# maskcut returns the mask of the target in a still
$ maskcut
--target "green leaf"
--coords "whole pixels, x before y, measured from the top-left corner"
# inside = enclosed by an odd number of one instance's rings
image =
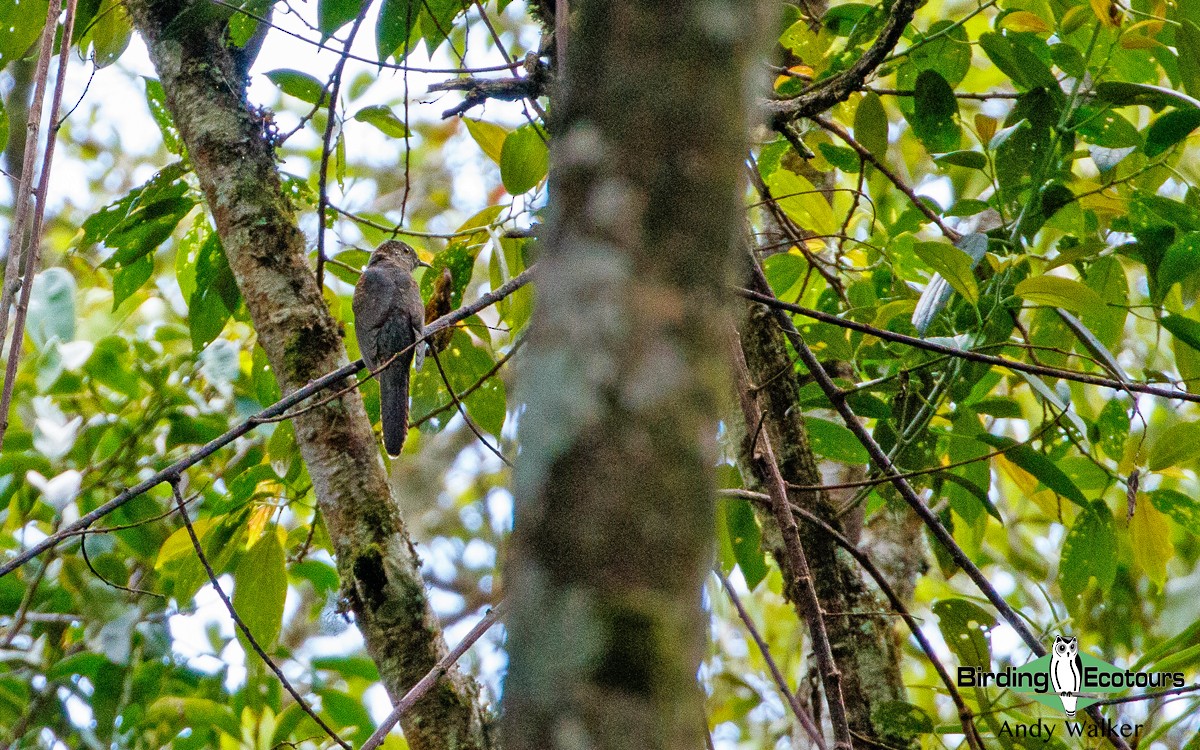
[[[938,618],[938,625],[946,644],[958,659],[959,663],[964,666],[990,669],[991,665],[989,631],[996,626],[996,618],[976,604],[964,599],[943,599],[933,604],[931,609]]]
[[[115,312],[119,306],[151,278],[154,268],[153,256],[145,255],[136,261],[120,268],[113,274],[113,303],[112,310]]]
[[[1024,88],[1031,88],[1030,83],[1026,81],[1017,59],[1018,55],[1009,39],[999,33],[989,32],[981,35],[978,40],[980,47],[996,67],[1015,83]]]
[[[906,745],[921,734],[930,734],[935,730],[932,718],[920,707],[901,701],[886,701],[875,706],[871,712],[872,723],[876,726],[885,728],[885,734],[890,738],[895,737]]]
[[[76,328],[76,283],[74,277],[64,268],[54,267],[45,270],[34,278],[27,318],[26,332],[40,349],[53,338],[65,343],[75,340]]]
[[[987,156],[981,152],[975,151],[965,150],[963,151],[955,151],[935,157],[934,161],[941,166],[951,165],[978,170],[984,170],[987,165]]]
[[[382,105],[373,105],[361,109],[353,116],[354,120],[371,124],[386,135],[396,138],[404,138],[410,133],[403,121],[399,119],[389,107]]]
[[[1005,458],[1025,470],[1058,495],[1067,499],[1082,507],[1087,507],[1088,502],[1085,496],[1064,472],[1047,456],[1026,445],[1007,437],[988,434],[980,434],[975,436],[977,440],[995,448],[1003,450]]]
[[[821,418],[805,416],[804,420],[812,450],[816,454],[835,461],[851,464],[866,464],[869,460],[868,453],[851,431],[842,425]]]
[[[837,146],[826,143],[819,143],[818,149],[823,157],[831,164],[838,169],[849,174],[856,174],[861,166],[860,157],[857,152],[847,147]]]
[[[319,0],[317,8],[318,28],[320,30],[323,41],[327,39],[343,26],[356,18],[361,10],[364,0]]]
[[[1081,320],[1109,350],[1118,349],[1124,335],[1124,327],[1128,312],[1126,308],[1128,300],[1128,283],[1121,263],[1116,257],[1108,256],[1097,259],[1089,266],[1086,273],[1086,283],[1102,298],[1103,306],[1085,311],[1081,314]]]
[[[306,73],[290,69],[278,69],[266,73],[266,77],[284,93],[314,105],[327,99],[323,85],[318,79]]]
[[[504,142],[499,163],[502,182],[506,190],[512,195],[522,195],[538,185],[547,174],[549,163],[549,153],[543,135],[535,125],[525,125],[509,134]]]
[[[935,271],[961,296],[973,305],[977,304],[979,297],[978,286],[974,275],[972,258],[965,252],[948,243],[940,242],[921,242],[914,244],[914,251],[927,265]]]
[[[461,242],[454,242],[434,257],[430,268],[422,277],[420,286],[423,298],[429,299],[433,292],[435,280],[440,277],[443,268],[449,268],[452,276],[451,307],[457,309],[462,303],[463,294],[471,279],[475,262],[479,249],[479,245],[471,245]]]
[[[748,501],[738,498],[730,498],[724,503],[727,532],[734,558],[741,570],[749,589],[753,590],[767,576],[768,568],[763,553],[761,534],[753,508]]]
[[[1193,231],[1182,234],[1167,250],[1159,266],[1157,275],[1160,296],[1166,296],[1173,284],[1187,280],[1191,275],[1200,269],[1200,232]]]
[[[273,650],[280,631],[287,589],[287,582],[284,553],[276,529],[268,528],[250,550],[243,555],[234,572],[235,589],[232,600],[235,608],[258,644],[269,653]],[[238,638],[247,655],[253,651],[239,628]]]
[[[913,41],[913,47],[906,60],[897,71],[897,86],[904,91],[912,89],[920,73],[926,70],[936,71],[951,86],[957,86],[966,76],[971,67],[972,49],[966,29],[952,20],[946,19],[933,23],[925,34],[917,36]],[[929,42],[923,40],[939,35]]]
[[[0,69],[6,67],[8,63],[26,56],[41,34],[47,13],[48,3],[41,0],[0,0],[0,28],[5,32],[0,34]],[[0,141],[1,145],[7,141]]]
[[[961,130],[957,120],[958,104],[952,88],[940,74],[932,70],[921,71],[917,79],[914,94],[914,113],[910,120],[914,133],[931,153],[939,153],[953,151],[958,148],[961,140]]]
[[[163,696],[154,701],[146,710],[142,721],[151,726],[161,723],[171,726],[188,727],[194,732],[203,732],[210,728],[217,729],[234,738],[241,737],[240,725],[234,714],[232,707],[221,702],[205,698],[174,696]]]
[[[172,153],[181,155],[183,148],[182,142],[167,106],[165,92],[160,82],[156,79],[144,77],[147,103],[152,116],[159,128],[162,135],[165,147]]]
[[[855,139],[879,159],[886,159],[888,148],[888,118],[880,97],[875,92],[869,92],[863,97],[855,111],[854,128]]]
[[[1144,153],[1149,158],[1153,158],[1162,154],[1173,146],[1187,138],[1200,124],[1200,110],[1189,108],[1171,110],[1157,118],[1150,126],[1147,132]]]
[[[1148,451],[1148,468],[1152,471],[1160,471],[1167,468],[1181,466],[1200,457],[1200,424],[1189,422],[1178,422],[1158,434]]]
[[[1177,339],[1186,344],[1194,350],[1200,352],[1200,322],[1175,314],[1167,314],[1160,321],[1161,325],[1165,328]]]
[[[1178,54],[1179,73],[1183,89],[1193,97],[1200,97],[1200,28],[1190,20],[1184,19],[1179,27],[1175,31],[1175,37]]]
[[[395,55],[398,61],[403,60],[412,49],[422,4],[413,0],[384,0],[381,6],[376,28],[376,37],[377,53],[380,60],[385,60]]]
[[[88,32],[78,43],[81,48],[91,47],[91,55],[97,68],[103,68],[117,61],[128,45],[132,34],[132,27],[125,4],[119,0],[102,0]]]
[[[1096,85],[1094,92],[1099,100],[1118,106],[1139,105],[1148,106],[1157,111],[1166,106],[1173,106],[1200,109],[1200,100],[1171,89],[1154,85],[1116,81],[1106,81]]]
[[[1155,508],[1171,517],[1183,528],[1193,535],[1200,535],[1200,501],[1182,493],[1169,489],[1160,489],[1149,493],[1150,499]]]
[[[1116,552],[1118,545],[1111,511],[1101,499],[1084,505],[1084,509],[1077,516],[1062,545],[1059,567],[1059,583],[1067,609],[1073,612],[1079,611],[1083,596],[1093,578],[1102,595],[1112,586],[1117,570]]]
[[[1034,303],[1062,308],[1076,312],[1094,309],[1104,304],[1095,291],[1081,282],[1053,275],[1043,275],[1025,279],[1016,285],[1013,294]]]
[[[128,343],[119,336],[113,335],[104,338],[97,342],[89,358],[84,366],[84,372],[89,375],[96,381],[115,391],[131,398],[137,398],[140,394],[140,386],[138,377],[134,372],[134,364]]]
[[[485,155],[498,165],[500,164],[503,146],[510,131],[496,124],[484,121],[464,118],[463,121],[469,133],[480,147]]]

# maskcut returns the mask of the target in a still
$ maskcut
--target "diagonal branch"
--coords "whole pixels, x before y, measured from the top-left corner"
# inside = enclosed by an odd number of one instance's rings
[[[766,432],[758,432],[755,437],[756,445],[750,448],[750,453],[764,464],[773,516],[781,531],[789,563],[794,575],[797,600],[803,610],[812,642],[818,669],[822,678],[835,740],[834,750],[850,750],[853,746],[842,694],[841,675],[834,660],[820,606],[795,519],[790,510],[785,483],[780,473],[770,439]],[[739,337],[735,334],[730,337],[734,363],[734,373],[744,418],[747,426],[760,424],[763,417],[758,405]]]
[[[323,720],[294,688],[278,666],[266,653],[237,612],[232,602],[221,587],[215,572],[208,560],[188,514],[182,495],[179,490],[179,482],[177,477],[171,484],[177,507],[198,558],[203,567],[214,590],[226,608],[230,616],[251,647],[277,677],[283,686],[306,714],[332,739],[339,745],[347,750],[352,750],[351,745],[344,740],[331,728]]]
[[[867,451],[872,461],[888,476],[899,493],[946,550],[959,568],[963,570],[1032,652],[1039,656],[1046,654],[1045,647],[1020,616],[1004,599],[983,573],[958,545],[936,515],[920,498],[847,403],[846,394],[831,379],[783,309],[777,305],[771,305],[773,313],[815,381],[836,409],[846,425]],[[757,296],[774,299],[762,268],[750,252],[753,285],[759,290]],[[1124,738],[1110,736],[1109,741],[1119,750],[1131,750]],[[1088,709],[1089,716],[1100,726],[1104,720],[1098,708],[1093,706]]]
[[[894,332],[779,300],[766,288],[768,293],[753,289],[737,288],[735,292],[745,298],[768,306],[776,310],[802,315],[811,319],[874,336],[881,339],[964,360],[997,366],[1032,374],[1110,388],[1116,390],[1137,392],[1169,399],[1200,403],[1200,395],[1161,387],[1146,383],[1128,382],[1060,368],[1030,364],[966,349],[961,349],[932,341]]]
[[[331,386],[339,384],[362,368],[365,363],[360,359],[323,376],[289,394],[267,408],[129,489],[50,536],[42,540],[0,566],[0,579],[43,552],[56,546],[69,537],[79,535],[97,521],[159,484],[172,481],[184,471],[202,461],[259,425],[286,413],[291,408]],[[437,331],[467,318],[511,294],[531,280],[534,266],[530,267],[496,290],[483,295],[476,301],[438,319],[425,328],[423,338],[427,338]]]

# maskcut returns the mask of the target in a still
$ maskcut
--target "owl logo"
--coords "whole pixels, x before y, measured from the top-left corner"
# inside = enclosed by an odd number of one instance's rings
[[[1061,701],[1067,717],[1074,717],[1078,697],[1070,694],[1079,692],[1082,682],[1082,668],[1078,650],[1077,638],[1072,637],[1055,636],[1049,672],[1053,686]]]

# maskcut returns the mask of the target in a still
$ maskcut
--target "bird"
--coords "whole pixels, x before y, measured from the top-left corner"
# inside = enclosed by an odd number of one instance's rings
[[[1063,704],[1064,710],[1068,717],[1075,717],[1078,696],[1069,694],[1080,692],[1082,671],[1076,638],[1056,635],[1053,647],[1050,668],[1051,681]]]
[[[424,306],[418,285],[412,276],[416,268],[430,265],[420,259],[415,249],[401,241],[393,239],[381,243],[372,254],[356,285],[352,301],[356,336],[363,359],[369,369],[375,370],[395,356],[393,363],[377,374],[380,391],[380,412],[384,446],[390,456],[399,456],[407,434],[409,369],[414,361],[419,370],[424,356],[425,343],[419,342],[424,330]]]

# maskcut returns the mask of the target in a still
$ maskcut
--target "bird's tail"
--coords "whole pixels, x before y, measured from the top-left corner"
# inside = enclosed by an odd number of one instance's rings
[[[399,455],[407,435],[408,422],[409,361],[404,357],[399,357],[393,364],[378,374],[379,380],[381,400],[380,408],[384,445],[388,454],[392,456]]]

